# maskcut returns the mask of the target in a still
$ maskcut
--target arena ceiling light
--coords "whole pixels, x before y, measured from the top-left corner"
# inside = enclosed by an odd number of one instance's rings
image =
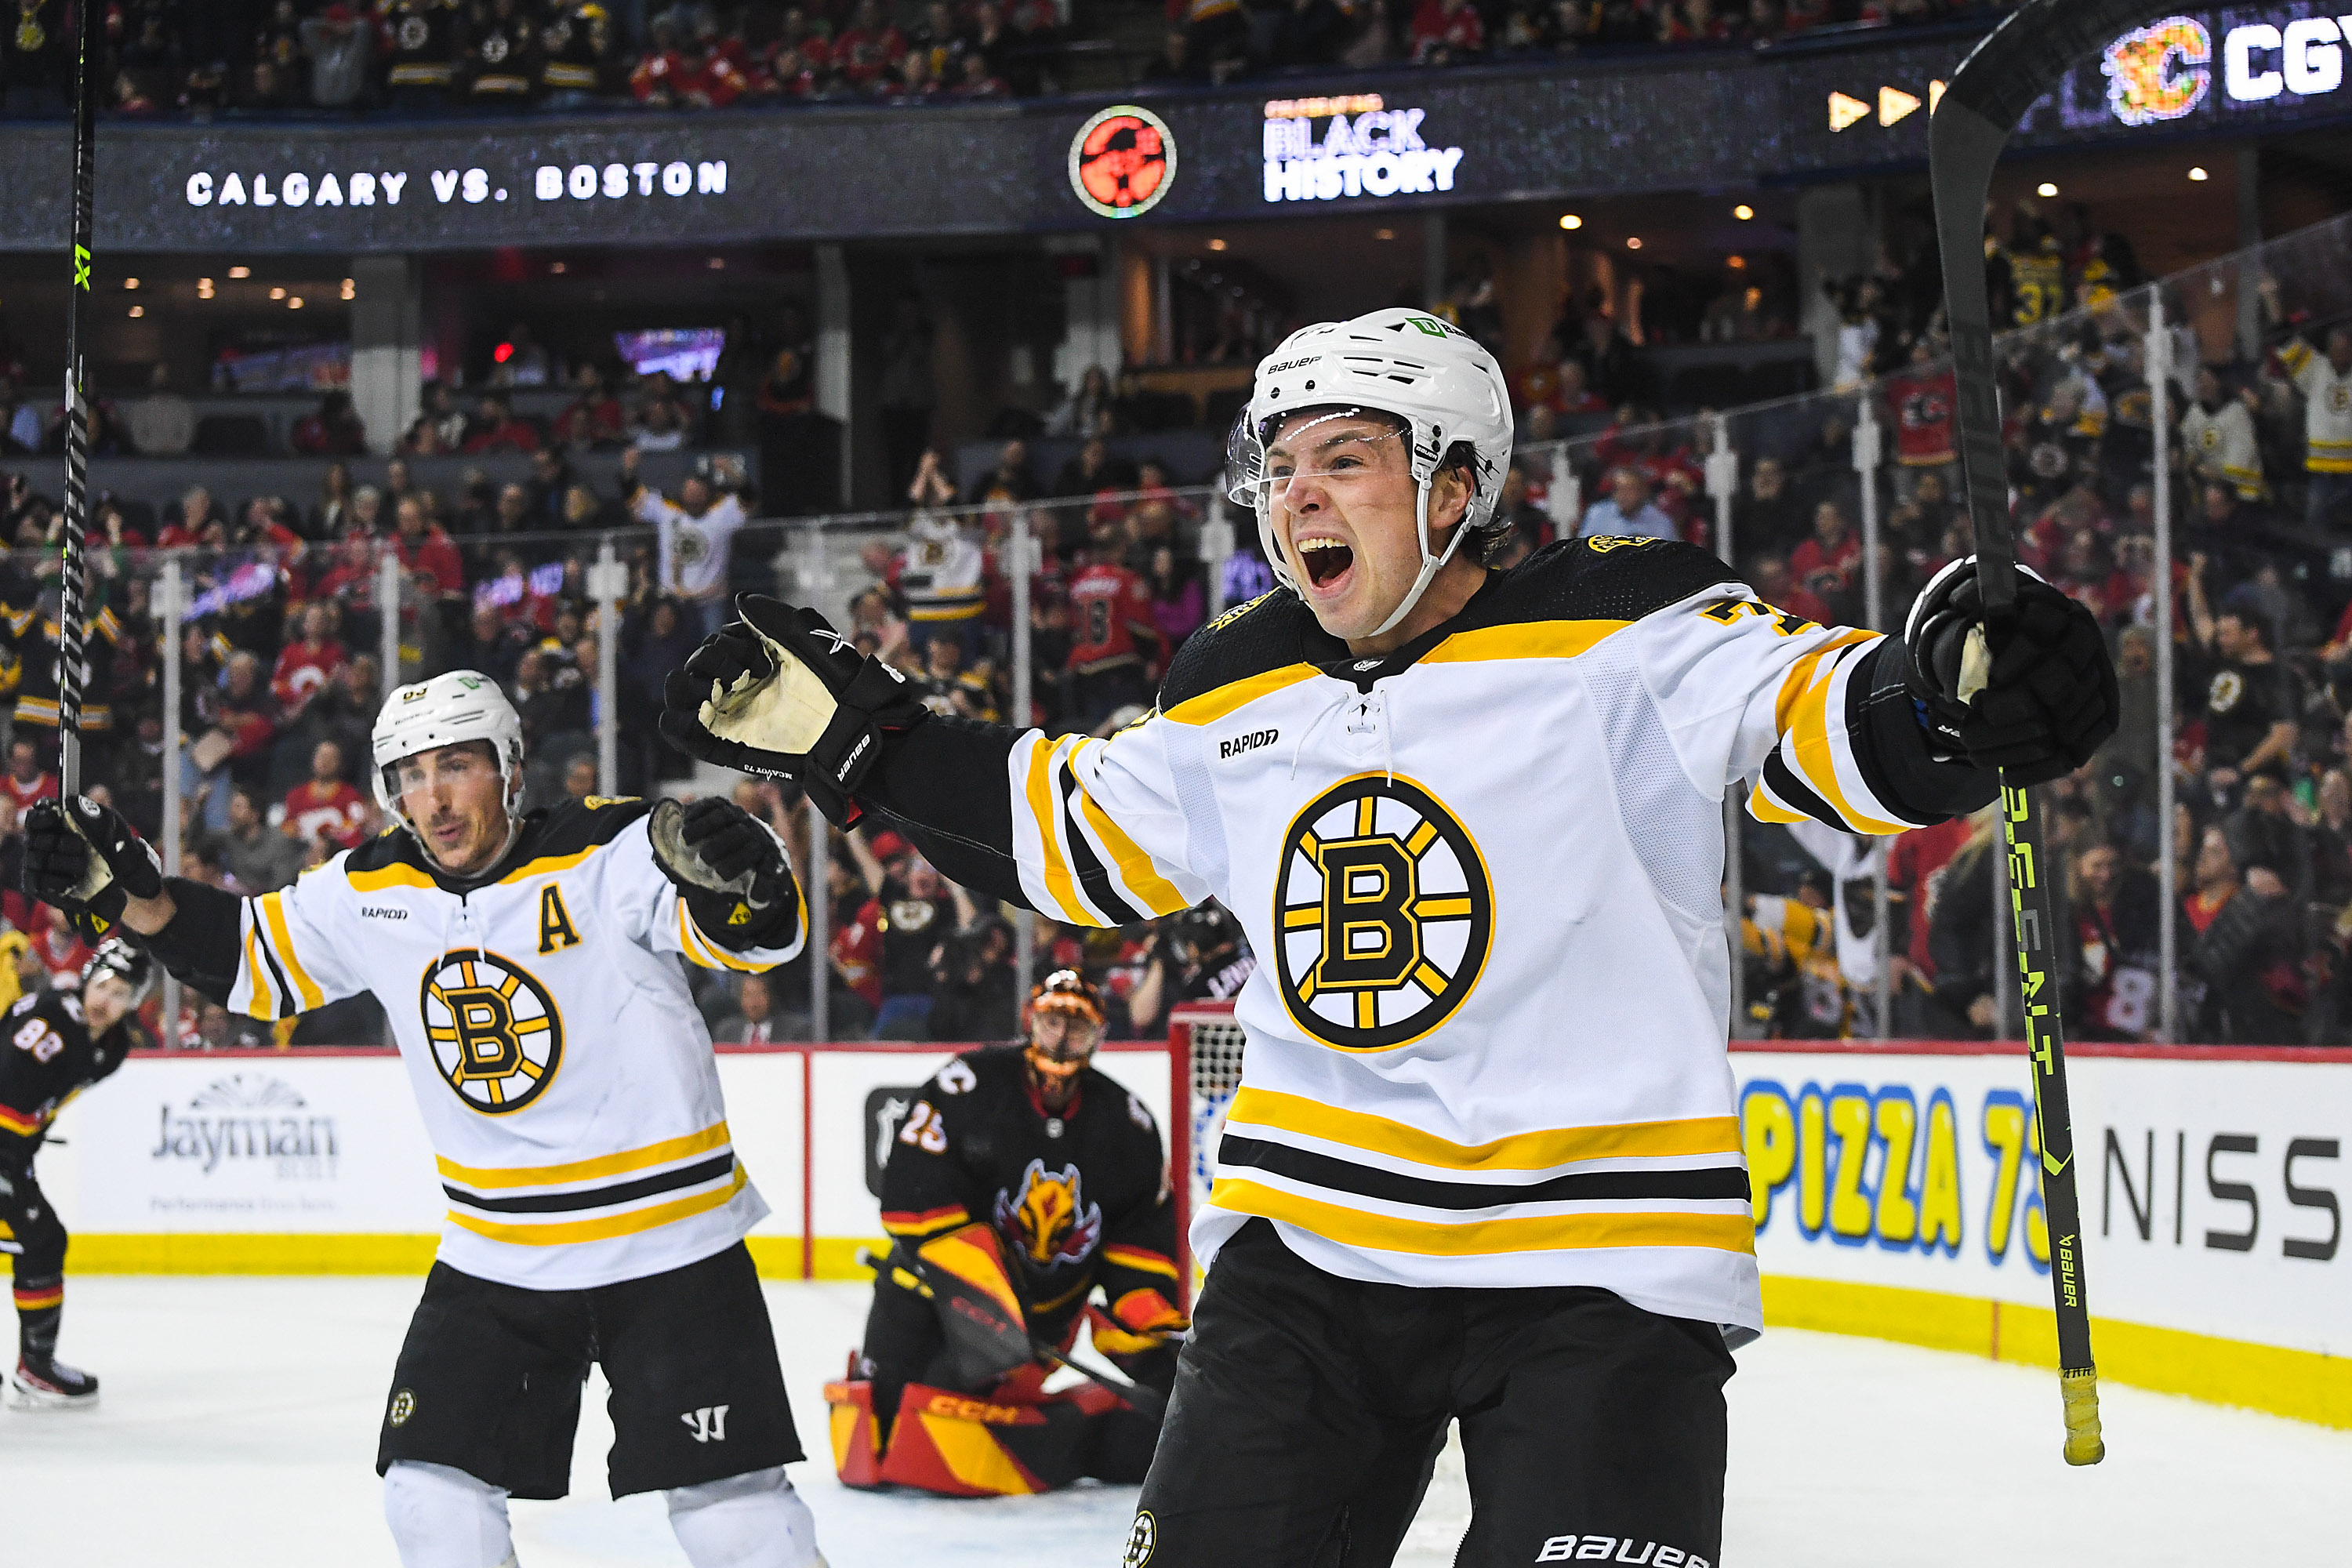
[[[1206,243],[1207,248],[1213,252],[1223,252],[1228,248],[1228,242],[1224,239],[1212,237]]]
[[[249,267],[240,265],[232,267],[228,270],[227,276],[232,279],[243,279],[250,278],[251,270]]]
[[[2049,182],[2042,182],[2036,188],[2036,194],[2042,198],[2056,197],[2059,194],[2059,188],[2055,184]]]
[[[144,311],[143,306],[134,305],[129,308],[128,315],[131,319],[140,319],[143,317]]]
[[[2209,172],[2203,166],[2193,166],[2188,172],[2188,177],[2191,182],[2203,183],[2210,179]]]
[[[340,289],[341,298],[346,301],[355,300],[355,279],[346,278],[341,280]]]
[[[301,296],[293,296],[287,300],[288,308],[291,310],[298,310],[303,308],[305,301]]]
[[[713,256],[707,260],[707,267],[712,270],[718,270],[724,269],[726,263],[724,257]]]
[[[133,277],[124,279],[122,287],[127,290],[137,290],[141,286],[141,279]]]
[[[1559,226],[1564,231],[1576,231],[1583,226],[1584,219],[1579,215],[1571,213],[1562,216],[1559,220]]]
[[[1643,241],[1638,237],[1629,237],[1625,241],[1625,245],[1628,249],[1636,250],[1643,248]]]
[[[284,287],[272,287],[269,291],[269,299],[273,300],[279,300],[285,299],[289,292]],[[232,276],[236,275],[233,268]]]
[[[197,297],[201,300],[212,300],[215,296],[215,282],[210,277],[204,277],[197,279]]]
[[[1375,230],[1374,237],[1377,241],[1393,241],[1396,237],[1396,231],[1391,228],[1383,227]]]
[[[1750,221],[1755,216],[1755,210],[1751,205],[1743,203],[1733,207],[1733,216],[1741,221]]]
[[[553,275],[563,275],[568,269],[567,263],[561,260],[550,262],[549,272]]]

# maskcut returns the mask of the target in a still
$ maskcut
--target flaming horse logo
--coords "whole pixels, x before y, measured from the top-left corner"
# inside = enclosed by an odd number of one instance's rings
[[[1021,1248],[1033,1267],[1043,1270],[1084,1262],[1092,1253],[1100,1237],[1102,1220],[1098,1206],[1085,1203],[1079,1170],[1068,1163],[1058,1173],[1047,1173],[1041,1158],[1028,1162],[1016,1193],[999,1192],[994,1206],[994,1221],[999,1233]]]

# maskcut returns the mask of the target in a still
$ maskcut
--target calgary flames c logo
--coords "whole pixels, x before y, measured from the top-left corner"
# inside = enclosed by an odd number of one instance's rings
[[[1099,1207],[1085,1202],[1080,1173],[1076,1164],[1066,1165],[1059,1173],[1047,1173],[1039,1158],[1028,1162],[1016,1194],[1000,1191],[994,1205],[994,1222],[1000,1234],[1021,1248],[1032,1267],[1042,1270],[1083,1262],[1091,1255],[1099,1237],[1102,1221]]]
[[[2122,36],[2105,49],[2102,67],[2108,78],[2111,107],[2117,119],[2128,127],[2175,120],[2190,113],[2204,98],[2210,87],[2210,37],[2203,25],[2189,17],[2173,16]]]
[[[1072,187],[1081,201],[1098,216],[1116,218],[1134,217],[1150,209],[1167,194],[1177,168],[1176,143],[1166,124],[1148,109],[1122,104],[1101,110],[1084,123],[1071,143],[1067,166]]]

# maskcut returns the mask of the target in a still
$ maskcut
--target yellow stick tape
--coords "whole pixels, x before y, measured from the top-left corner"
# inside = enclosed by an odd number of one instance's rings
[[[2094,1343],[2100,1379],[2352,1430],[2352,1359],[2238,1341],[2095,1316]],[[1901,1288],[1769,1275],[1761,1282],[1767,1324],[1867,1336],[2042,1367],[2057,1367],[2054,1313],[2051,1310]]]

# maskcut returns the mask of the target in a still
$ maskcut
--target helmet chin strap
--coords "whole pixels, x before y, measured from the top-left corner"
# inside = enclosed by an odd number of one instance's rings
[[[1396,608],[1367,637],[1382,637],[1402,621],[1412,610],[1437,573],[1448,563],[1468,531],[1466,510],[1463,520],[1457,523],[1444,550],[1434,557],[1430,553],[1428,510],[1434,474],[1428,479],[1422,480],[1418,487],[1416,503],[1417,540],[1422,563],[1415,580]]]

